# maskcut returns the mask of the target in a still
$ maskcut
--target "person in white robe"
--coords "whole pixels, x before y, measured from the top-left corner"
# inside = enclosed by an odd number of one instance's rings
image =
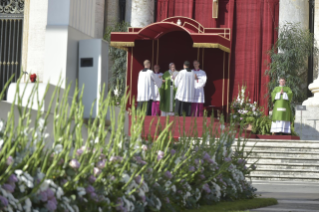
[[[160,109],[160,94],[158,86],[154,84],[154,96],[152,104],[152,116],[159,116],[161,112]],[[164,73],[160,73],[160,67],[159,65],[155,65],[154,68],[154,74],[160,79],[162,78],[163,74]]]
[[[162,79],[157,76],[151,69],[150,71],[150,65],[151,65],[149,60],[145,60],[144,63],[144,69],[139,72],[137,90],[137,95],[138,109],[142,109],[146,106],[146,115],[150,116],[152,112],[152,102],[154,98],[155,100],[155,86],[160,87],[162,83]]]
[[[190,68],[190,63],[187,61],[185,61],[183,66],[184,68],[185,69],[181,70],[175,79],[175,85],[177,88],[175,99],[176,102],[175,107],[175,115],[181,116],[185,115],[186,116],[191,116],[191,110],[192,102],[194,101],[195,79],[195,74]]]
[[[201,117],[203,116],[205,99],[204,87],[206,84],[207,80],[207,76],[205,71],[200,69],[200,65],[199,61],[195,60],[193,63],[194,68],[193,70],[196,75],[197,79],[195,81],[195,94],[194,101],[192,104],[192,116]]]

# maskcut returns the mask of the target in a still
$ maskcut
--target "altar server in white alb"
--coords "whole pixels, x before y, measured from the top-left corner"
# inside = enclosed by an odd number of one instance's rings
[[[152,111],[152,102],[154,98],[155,100],[155,86],[160,87],[162,83],[162,79],[158,76],[151,70],[150,69],[150,65],[151,65],[149,60],[145,60],[144,63],[144,69],[139,72],[138,81],[137,91],[137,95],[138,109],[143,109],[141,108],[146,107],[146,115],[151,115]]]
[[[207,80],[207,76],[205,71],[200,69],[200,65],[199,61],[195,60],[193,63],[194,69],[194,73],[196,74],[195,85],[194,101],[192,104],[192,110],[191,112],[192,116],[201,117],[203,116],[204,107],[205,99],[204,87],[206,84]]]
[[[194,100],[195,75],[195,74],[190,68],[190,63],[187,61],[185,61],[183,66],[184,68],[185,69],[181,70],[175,79],[175,85],[177,88],[175,99],[176,102],[175,107],[175,115],[180,116],[186,115],[187,116],[191,116],[191,109],[192,103]]]

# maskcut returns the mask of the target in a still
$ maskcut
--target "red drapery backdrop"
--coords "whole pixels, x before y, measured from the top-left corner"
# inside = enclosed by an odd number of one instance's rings
[[[267,85],[269,78],[264,74],[270,59],[268,53],[278,36],[277,31],[279,16],[279,0],[219,0],[219,15],[217,19],[212,18],[212,4],[213,0],[158,0],[157,9],[157,22],[166,18],[176,16],[183,16],[195,19],[207,28],[230,28],[232,37],[231,52],[230,91],[230,96],[233,100],[238,94],[238,85],[246,84],[250,98],[254,101],[258,101],[261,106],[264,106],[266,114],[268,113],[267,100]],[[210,70],[204,70],[207,72]]]

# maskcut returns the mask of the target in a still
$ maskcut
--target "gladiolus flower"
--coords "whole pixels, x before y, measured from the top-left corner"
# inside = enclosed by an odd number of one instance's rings
[[[141,147],[143,151],[147,151],[148,149],[149,148],[145,145],[141,145],[143,146]]]
[[[86,192],[90,194],[91,193],[95,192],[94,186],[93,188],[90,184],[86,189]]]
[[[12,156],[9,156],[7,159],[6,164],[9,166],[13,164],[14,160]]]
[[[72,159],[69,164],[70,166],[71,167],[75,169],[78,169],[80,167],[80,163],[75,159]]]
[[[53,200],[49,200],[46,205],[47,206],[45,206],[47,210],[51,211],[55,211],[57,209],[57,205]]]
[[[232,161],[231,158],[227,157],[225,157],[224,160],[226,162],[231,162]]]
[[[4,184],[2,187],[3,189],[10,193],[13,193],[14,191],[14,189],[12,185],[8,184]]]
[[[77,156],[81,156],[82,155],[84,151],[82,149],[78,149],[76,152],[76,153]]]
[[[106,163],[106,159],[102,159],[104,160],[98,162],[97,165],[98,168],[101,169],[105,168]]]
[[[171,179],[173,177],[171,173],[172,172],[166,171],[164,175],[166,178]]]
[[[14,183],[18,182],[18,177],[17,179],[16,175],[13,174],[9,177],[8,182],[10,183]]]
[[[192,165],[189,169],[190,172],[194,172],[195,171],[195,167],[193,166]]]
[[[173,149],[172,148],[170,152],[172,156],[173,155],[176,153],[176,150]]]
[[[0,202],[2,206],[2,208],[6,208],[7,207],[9,203],[7,199],[4,197],[0,195]],[[1,206],[0,208],[1,210]]]
[[[92,175],[90,175],[88,179],[88,180],[90,183],[94,183],[96,180],[96,178]]]
[[[158,155],[157,159],[160,160],[164,157],[164,152],[162,151],[158,151]]]
[[[101,170],[99,168],[95,167],[94,168],[94,175],[97,176],[100,174],[101,174]]]

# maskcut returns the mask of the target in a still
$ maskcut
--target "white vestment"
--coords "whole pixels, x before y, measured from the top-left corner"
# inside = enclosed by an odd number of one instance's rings
[[[152,70],[148,69],[144,69],[139,72],[138,80],[137,93],[137,100],[138,102],[142,102],[149,101],[155,99],[155,86],[160,87],[161,87],[162,83],[162,79],[159,78]]]
[[[176,99],[182,102],[192,102],[194,101],[194,97],[195,91],[194,93],[195,87],[195,75],[193,71],[188,71],[185,69],[183,70],[181,70],[175,79],[175,85],[177,88],[177,90],[175,98]]]
[[[156,86],[154,82],[154,96],[153,100],[156,101],[160,101],[160,97],[159,88],[157,85]],[[153,73],[161,80],[163,79],[159,77],[163,76],[163,73]]]
[[[195,80],[195,92],[194,103],[205,103],[205,98],[204,87],[207,81],[207,76],[205,71],[201,70],[197,71],[193,70],[196,75],[197,75],[198,79],[199,80]]]

